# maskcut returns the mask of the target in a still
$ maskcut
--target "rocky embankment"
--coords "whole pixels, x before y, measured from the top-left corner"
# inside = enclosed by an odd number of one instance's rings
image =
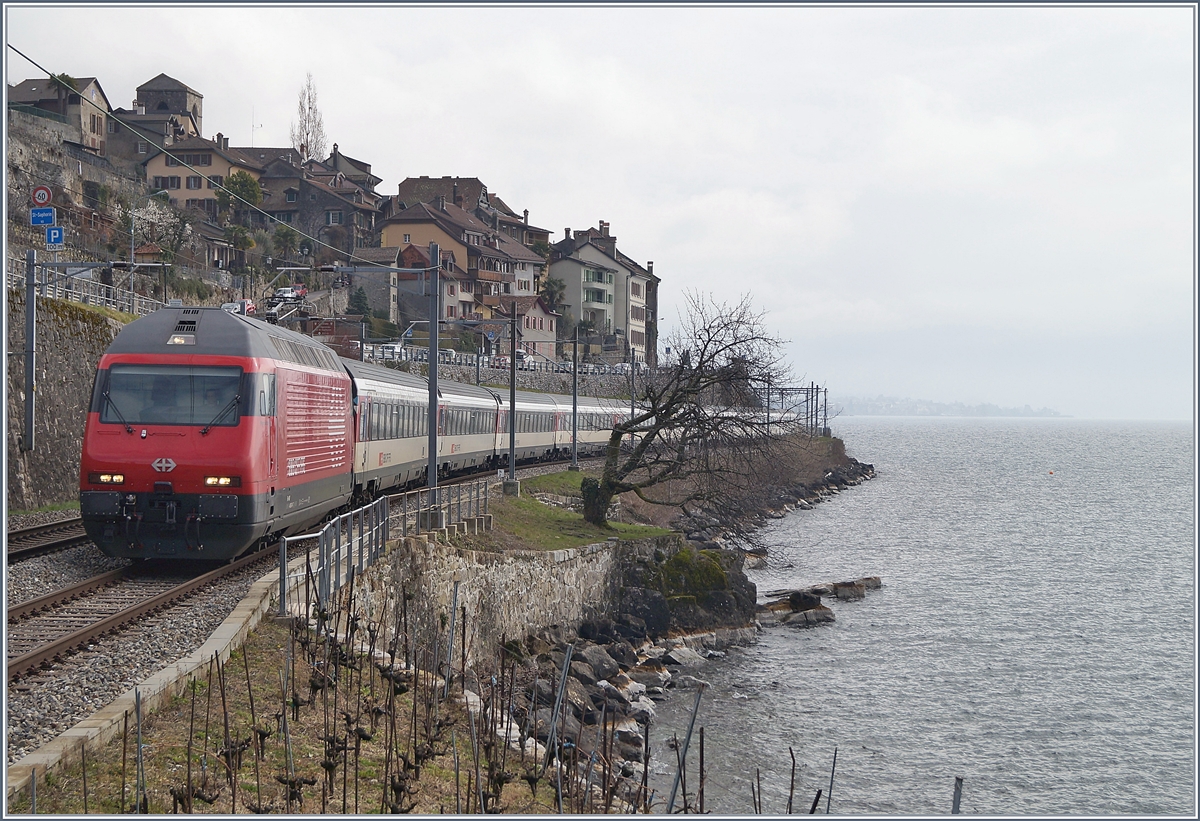
[[[765,488],[755,503],[733,514],[721,514],[711,506],[701,506],[684,514],[677,524],[689,541],[705,548],[722,548],[731,543],[741,542],[746,534],[764,525],[772,519],[781,519],[795,509],[807,510],[846,489],[859,484],[875,476],[874,466],[847,456],[844,463],[828,468],[819,480],[798,481],[784,486]],[[750,558],[747,566],[755,567],[755,559]],[[751,557],[758,555],[757,551],[748,551]]]
[[[653,640],[641,635],[634,619],[622,618],[584,622],[574,637],[548,632],[528,637],[519,647],[509,647],[536,662],[534,677],[515,700],[506,738],[516,749],[544,757],[546,744],[566,741],[575,761],[588,762],[593,751],[610,757],[625,788],[616,790],[617,795],[631,795],[641,782],[646,761],[648,729],[656,716],[655,704],[665,698],[669,689],[692,689],[703,683],[696,674],[707,659],[723,655],[726,647],[752,641],[755,627],[721,628],[707,632]],[[567,666],[566,677],[562,676],[564,662]]]

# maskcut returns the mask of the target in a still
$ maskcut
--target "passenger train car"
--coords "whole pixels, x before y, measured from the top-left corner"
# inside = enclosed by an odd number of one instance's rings
[[[81,516],[88,535],[111,557],[223,560],[233,558],[255,544],[303,532],[338,510],[426,481],[428,459],[428,382],[421,376],[345,359],[309,337],[252,318],[213,308],[165,308],[126,326],[100,360],[85,430],[80,479]],[[439,380],[437,465],[440,475],[507,466],[509,446],[508,419],[515,410],[517,461],[550,458],[570,452],[572,397],[517,391],[515,409],[509,407],[508,391]],[[627,417],[628,408],[613,400],[579,397],[577,448],[581,454],[602,451],[614,421]]]

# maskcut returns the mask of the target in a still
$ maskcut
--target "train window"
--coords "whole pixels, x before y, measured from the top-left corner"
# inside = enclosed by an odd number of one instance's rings
[[[391,425],[390,438],[400,438],[400,405],[394,403],[391,407]]]
[[[275,406],[275,374],[261,374],[259,381],[259,415],[264,416],[274,416],[276,411]]]
[[[235,367],[215,367],[168,365],[116,364],[109,369],[107,389],[108,399],[101,404],[100,422],[120,424],[137,422],[147,424],[238,426],[241,410],[236,402],[242,380],[242,369]]]

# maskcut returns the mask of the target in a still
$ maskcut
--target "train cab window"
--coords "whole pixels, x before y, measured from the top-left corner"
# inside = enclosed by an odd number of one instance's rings
[[[102,392],[99,413],[101,422],[112,424],[137,423],[143,424],[237,426],[245,404],[234,401],[240,396],[242,369],[235,367],[221,367],[137,364],[116,364],[109,368],[106,387],[107,399]],[[246,412],[253,412],[251,404]]]
[[[369,403],[360,402],[358,409],[359,417],[359,437],[360,441],[365,441],[368,439]]]
[[[276,412],[275,383],[275,374],[261,374],[259,380],[259,386],[258,402],[259,408],[258,413],[262,416],[274,416]]]

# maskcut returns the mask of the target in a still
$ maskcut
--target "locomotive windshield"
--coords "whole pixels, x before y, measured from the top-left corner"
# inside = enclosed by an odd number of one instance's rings
[[[151,365],[147,364],[113,364],[109,370],[108,385],[109,401],[102,404],[100,411],[100,422],[123,424],[125,419],[132,423],[147,424],[238,426],[240,408],[234,406],[214,421],[239,393],[242,369],[234,367]]]

